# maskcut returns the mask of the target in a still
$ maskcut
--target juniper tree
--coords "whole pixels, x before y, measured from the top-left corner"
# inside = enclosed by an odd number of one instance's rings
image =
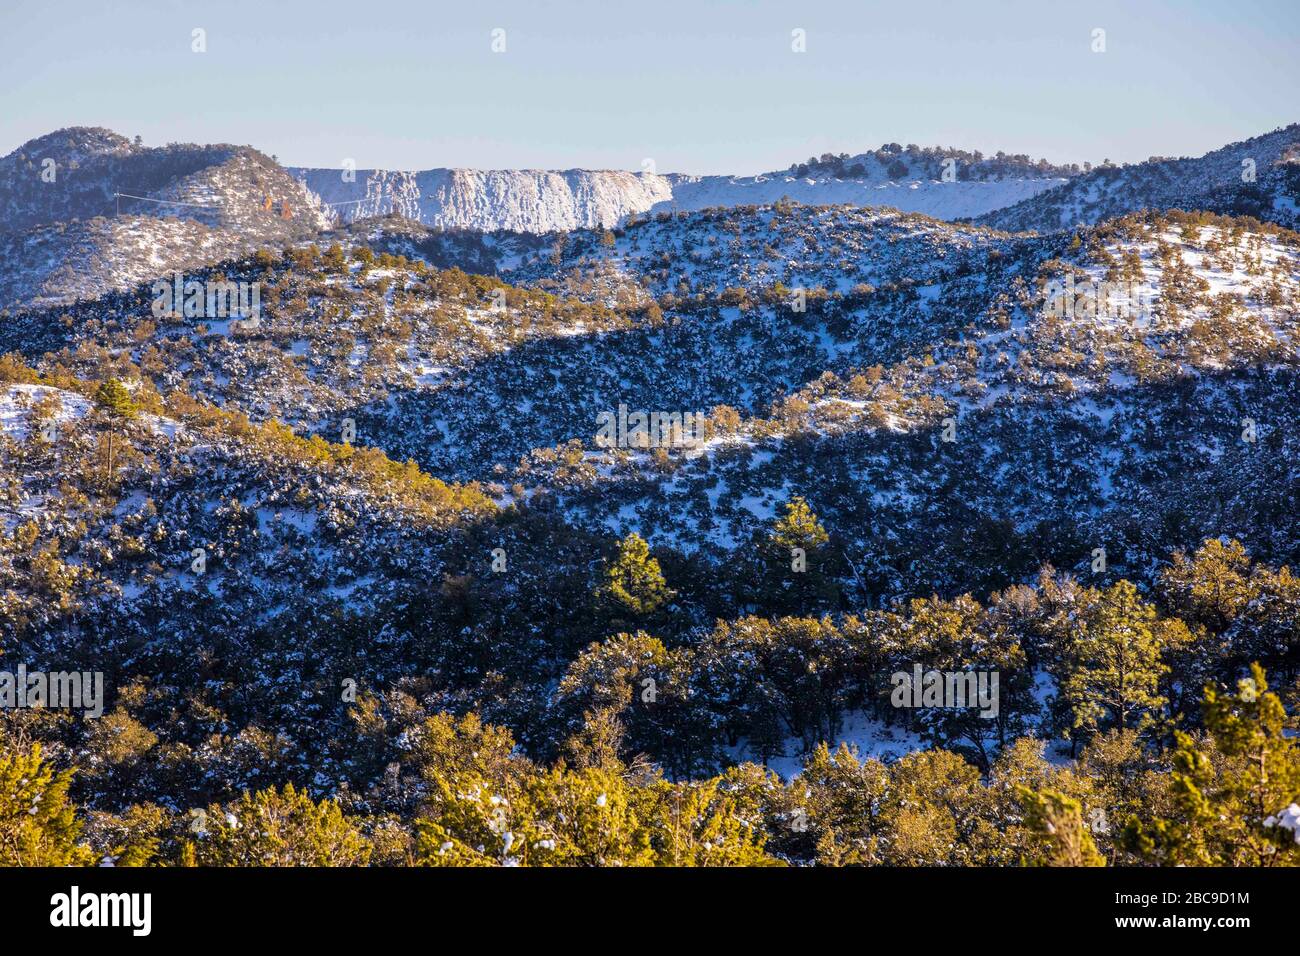
[[[1037,838],[1033,853],[1024,861],[1031,865],[1069,867],[1096,867],[1105,865],[1104,859],[1098,851],[1082,813],[1082,806],[1078,800],[1052,790],[1035,791],[1023,786],[1017,786],[1017,793],[1024,808],[1026,826]]]
[[[82,824],[67,797],[73,770],[56,771],[43,758],[40,744],[34,744],[28,749],[16,749],[0,755],[0,866],[29,866],[52,867],[87,865],[92,861],[92,852],[80,842]]]
[[[764,827],[754,825],[743,798],[738,796],[718,777],[703,781],[674,784],[660,782],[641,789],[651,823],[652,843],[658,865],[677,866],[746,866],[781,865],[763,851],[768,835]]]
[[[229,866],[341,866],[366,865],[370,852],[369,843],[333,800],[314,801],[308,794],[287,784],[282,791],[269,789],[254,793],[245,792],[240,799],[227,807],[211,806],[202,817],[207,829],[194,847],[194,861],[202,865]]]
[[[650,696],[656,704],[659,684],[665,683],[663,672],[668,663],[668,654],[661,641],[642,632],[632,635],[623,633],[588,647],[570,666],[557,691],[554,700],[567,734],[564,750],[575,766],[604,765],[621,750],[626,726],[632,723],[637,730],[647,709],[642,705],[646,689],[654,688]],[[663,743],[636,738],[635,746]]]

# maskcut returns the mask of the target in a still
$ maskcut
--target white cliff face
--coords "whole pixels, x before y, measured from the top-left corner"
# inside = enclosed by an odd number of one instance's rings
[[[428,225],[489,231],[498,229],[535,233],[617,225],[629,215],[649,212],[698,210],[711,207],[772,203],[784,198],[807,204],[848,204],[860,206],[888,206],[945,219],[979,216],[1021,201],[1063,184],[1066,179],[1047,176],[949,182],[927,179],[799,177],[783,172],[749,177],[663,175],[612,170],[574,171],[438,169],[420,172],[356,170],[355,181],[347,182],[341,169],[289,169],[312,192],[320,196],[339,223],[394,212]]]
[[[357,170],[353,182],[344,181],[343,171],[335,169],[298,169],[289,170],[330,208],[340,222],[395,212],[432,226],[485,230],[503,229],[533,233],[614,225],[631,213],[642,212],[672,197],[671,180],[662,176],[613,170],[597,171],[578,170],[558,171],[438,169],[420,172]]]
[[[529,232],[539,232],[614,225],[630,213],[643,211],[671,197],[671,188],[662,176],[616,171],[485,171],[480,170],[441,170],[431,184],[430,197],[437,207],[439,220],[442,225],[485,229],[498,228]]]

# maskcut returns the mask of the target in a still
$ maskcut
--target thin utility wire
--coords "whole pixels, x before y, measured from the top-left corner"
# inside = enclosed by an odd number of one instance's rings
[[[202,204],[162,199],[115,192],[115,197],[119,200],[118,211],[120,215],[120,198],[126,198],[154,202],[160,204],[213,209],[225,208],[226,203],[214,204]],[[362,203],[368,199],[358,199],[358,200],[323,203],[319,205],[331,207]]]

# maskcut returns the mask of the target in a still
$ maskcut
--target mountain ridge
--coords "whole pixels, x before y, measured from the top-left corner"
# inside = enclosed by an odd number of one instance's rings
[[[1198,209],[1227,214],[1247,214],[1294,229],[1300,222],[1300,123],[1295,123],[1222,147],[1195,158],[1157,159],[1121,167],[1104,167],[1093,170],[1052,191],[976,217],[976,222],[1007,230],[1053,231],[1149,208],[1194,210]]]

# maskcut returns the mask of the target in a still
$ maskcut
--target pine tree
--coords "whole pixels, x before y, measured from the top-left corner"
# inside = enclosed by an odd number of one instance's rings
[[[883,848],[882,862],[886,865],[926,866],[972,864],[972,841],[979,829],[986,797],[977,768],[951,752],[939,750],[912,751],[889,767],[891,787],[884,812],[889,837]]]
[[[95,405],[103,412],[109,423],[108,432],[107,467],[108,482],[111,486],[113,475],[113,451],[116,426],[133,418],[137,412],[137,408],[129,392],[121,382],[115,378],[110,378],[100,385],[95,396]]]
[[[73,774],[72,769],[57,773],[43,758],[40,744],[33,744],[30,749],[11,751],[0,756],[0,866],[29,866],[52,867],[88,865],[93,861],[93,851],[80,843],[82,824],[68,800],[68,791]]]
[[[1175,554],[1171,565],[1161,574],[1161,589],[1165,599],[1176,614],[1190,623],[1201,623],[1217,634],[1225,631],[1254,597],[1249,581],[1250,559],[1243,546],[1233,539],[1225,543],[1216,538],[1205,541],[1190,559],[1182,553]]]
[[[658,561],[650,556],[647,542],[633,531],[620,542],[615,560],[606,570],[603,582],[596,592],[601,602],[611,605],[618,611],[638,618],[650,615],[662,607],[676,595],[668,588]]]
[[[773,544],[786,551],[796,548],[800,548],[807,552],[813,551],[825,544],[829,539],[827,533],[805,499],[796,495],[785,505],[785,513],[773,526],[770,537]]]
[[[1171,778],[1172,812],[1149,820],[1131,819],[1122,834],[1126,848],[1146,860],[1163,865],[1266,866],[1300,865],[1300,742],[1287,734],[1288,717],[1279,697],[1270,691],[1262,668],[1254,664],[1249,678],[1240,680],[1235,693],[1224,693],[1211,686],[1206,689],[1203,709],[1209,739],[1198,739],[1180,731],[1176,735],[1177,746]]]
[[[1158,692],[1159,679],[1168,669],[1161,660],[1163,627],[1157,623],[1155,609],[1140,598],[1134,586],[1125,579],[1097,595],[1096,600],[1082,610],[1080,619],[1072,630],[1068,655],[1069,664],[1060,689],[1071,709],[1074,728],[1092,732],[1108,722],[1122,730],[1140,720],[1144,711],[1161,706],[1166,701]]]
[[[546,862],[551,865],[578,866],[649,866],[656,862],[650,825],[651,809],[641,788],[629,784],[619,772],[604,768],[592,768],[568,772],[558,768],[530,778],[529,800],[537,815],[541,832],[546,833],[555,845]]]
[[[544,865],[550,851],[547,835],[540,829],[527,792],[527,779],[533,768],[528,760],[516,753],[515,742],[507,729],[483,723],[474,713],[457,720],[443,712],[423,722],[415,755],[421,777],[422,807],[416,822],[415,857],[419,866],[490,866],[513,860],[526,865]]]
[[[808,613],[817,607],[835,604],[838,588],[832,573],[828,573],[826,546],[830,537],[806,500],[797,495],[785,504],[783,514],[773,525],[758,550],[761,564],[754,577],[766,582],[765,593],[760,596],[763,604],[771,610],[789,613]]]
[[[1051,789],[1036,791],[1024,786],[1017,786],[1016,791],[1025,811],[1025,825],[1037,838],[1033,854],[1025,860],[1031,865],[1067,867],[1097,867],[1105,864],[1083,819],[1081,802]]]

